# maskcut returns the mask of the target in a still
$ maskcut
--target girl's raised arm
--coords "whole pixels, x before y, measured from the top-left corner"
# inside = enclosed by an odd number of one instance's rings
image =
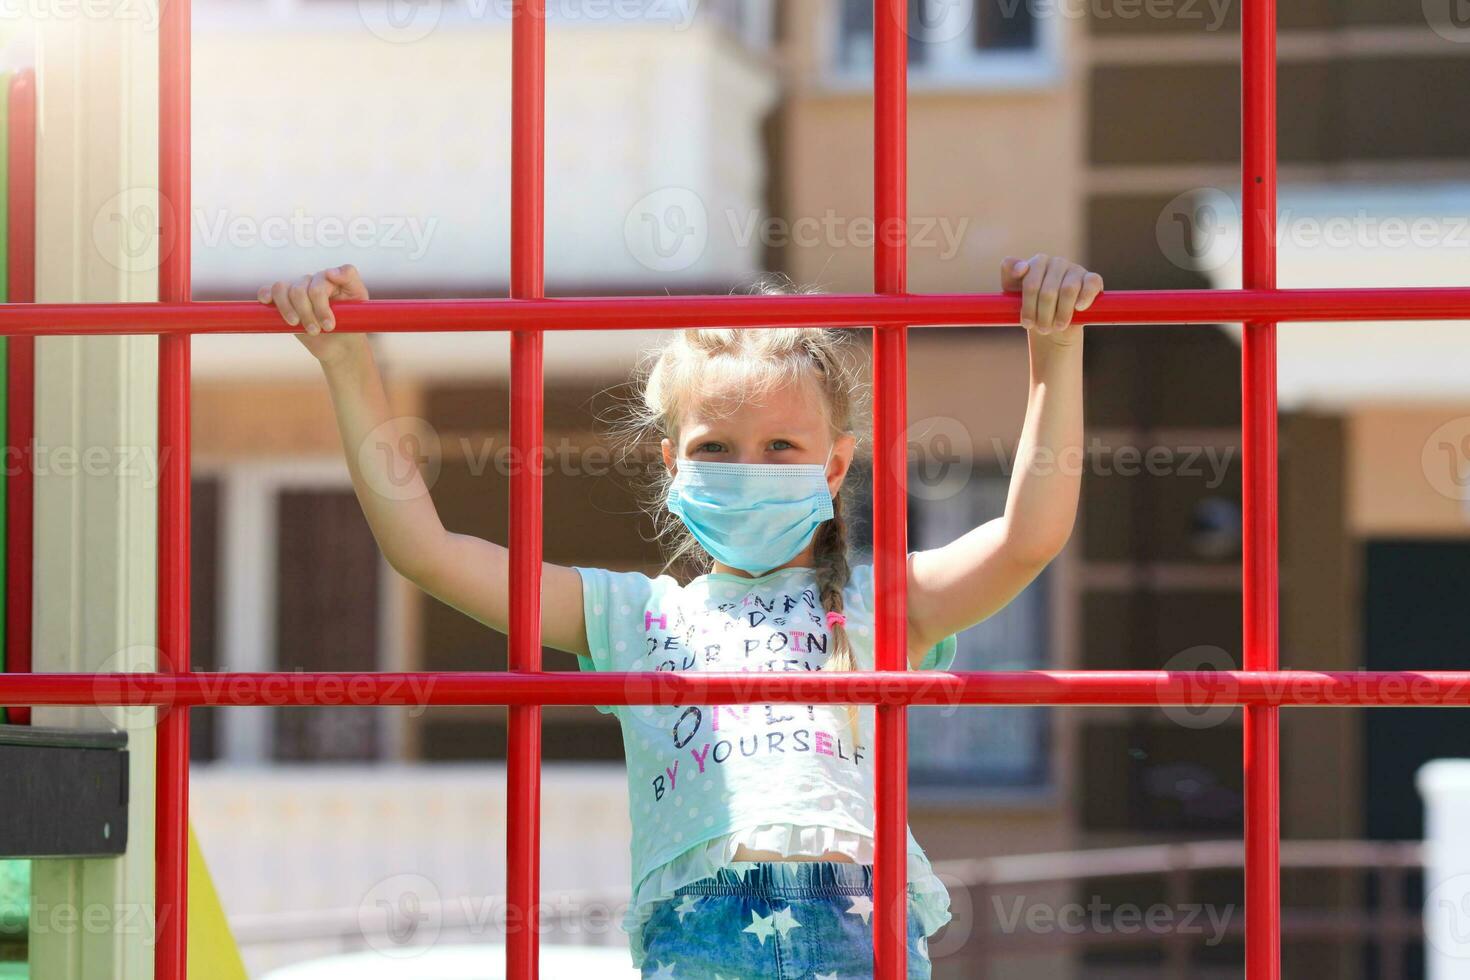
[[[496,630],[507,631],[509,616],[509,553],[505,546],[445,529],[415,461],[405,454],[366,335],[358,333],[335,334],[331,302],[368,299],[368,292],[354,266],[344,265],[291,281],[278,281],[257,291],[260,303],[276,306],[287,323],[305,329],[298,337],[320,362],[327,380],[354,489],[378,545],[391,566],[429,594]],[[588,655],[580,576],[574,569],[548,563],[543,565],[542,611],[543,639],[548,646],[581,655]]]
[[[1073,527],[1079,499],[1083,454],[1082,328],[1071,324],[1073,312],[1087,309],[1104,288],[1101,276],[1065,259],[1039,254],[1027,260],[1006,259],[1002,266],[1002,289],[1022,293],[1022,325],[1027,329],[1030,349],[1030,388],[1027,411],[1015,459],[1004,515],[976,528],[945,546],[913,554],[909,566],[910,650],[924,651],[945,637],[974,625],[1001,609],[1020,593],[1065,546]]]

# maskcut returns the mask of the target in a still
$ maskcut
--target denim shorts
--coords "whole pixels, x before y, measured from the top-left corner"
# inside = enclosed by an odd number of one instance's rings
[[[678,889],[672,898],[658,903],[643,928],[644,957],[641,976],[658,980],[827,980],[857,980],[873,977],[872,908],[872,866],[839,862],[776,861],[738,863]],[[910,905],[908,924],[908,979],[927,980],[931,975],[927,941]]]

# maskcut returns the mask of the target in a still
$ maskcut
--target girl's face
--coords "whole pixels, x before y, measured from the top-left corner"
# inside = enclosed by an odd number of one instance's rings
[[[714,399],[693,405],[679,426],[677,446],[671,438],[662,440],[662,457],[671,474],[677,472],[678,459],[751,464],[825,464],[829,488],[835,496],[851,465],[856,439],[847,432],[834,438],[814,382],[809,380],[776,388],[760,399],[747,398],[732,404],[730,399]]]

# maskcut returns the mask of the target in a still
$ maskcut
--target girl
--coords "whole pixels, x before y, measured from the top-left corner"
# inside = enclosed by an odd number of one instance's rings
[[[659,491],[672,561],[694,558],[705,572],[687,581],[591,568],[543,567],[543,636],[547,645],[577,654],[584,670],[873,670],[871,565],[849,565],[842,490],[856,451],[866,387],[848,334],[822,329],[683,330],[653,356],[645,371],[637,433],[657,440],[665,467]],[[786,705],[598,707],[620,719],[628,763],[634,897],[623,922],[644,978],[853,978],[870,976],[873,831],[872,708]],[[1063,548],[1073,524],[1080,482],[1079,468],[1029,464],[1034,459],[1080,458],[1082,433],[1082,341],[1071,314],[1088,308],[1103,287],[1100,277],[1066,260],[1040,255],[1002,263],[1002,288],[1020,292],[1030,347],[1030,397],[1005,513],[945,546],[909,555],[909,664],[916,669],[947,669],[955,656],[956,634],[1001,609]],[[445,529],[412,460],[400,455],[384,390],[365,334],[335,334],[331,303],[369,297],[357,270],[345,265],[260,289],[259,302],[276,306],[324,368],[358,499],[387,561],[426,592],[498,630],[508,623],[508,549]],[[926,939],[950,918],[948,896],[911,833],[908,837],[909,976],[930,977]],[[390,451],[357,452],[370,437]]]

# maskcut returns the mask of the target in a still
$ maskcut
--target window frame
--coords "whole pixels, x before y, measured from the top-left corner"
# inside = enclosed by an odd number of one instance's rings
[[[910,734],[910,756],[907,762],[911,798],[919,805],[956,804],[978,808],[1028,806],[1048,809],[1060,803],[1062,772],[1058,712],[1049,706],[1019,708],[1042,712],[1035,733],[1036,761],[1025,777],[1014,779],[995,778],[996,774],[975,769],[951,774],[925,773],[922,765],[915,765],[913,752],[919,740]],[[1065,600],[1065,576],[1054,563],[996,616],[1031,614],[1021,599],[1032,590],[1040,590],[1035,606],[1039,629],[1036,662],[1023,666],[1007,663],[984,665],[960,663],[967,641],[973,644],[990,619],[959,633],[956,670],[1014,669],[1055,670],[1062,643],[1056,604]],[[974,511],[984,507],[984,497],[997,498],[1003,508],[1009,477],[1000,466],[978,460],[966,462],[970,469],[961,493],[972,495],[968,505]],[[921,509],[946,507],[946,500],[926,501],[911,489],[924,484],[910,469],[908,517],[911,550],[923,550]],[[1018,710],[1014,707],[963,706],[954,708],[910,708],[911,734],[915,718],[912,712]]]
[[[938,64],[910,62],[908,89],[912,92],[1037,90],[1054,88],[1062,82],[1064,75],[1059,17],[1054,15],[1035,16],[1036,42],[1030,49],[1001,49],[985,50],[951,41],[951,48],[970,47],[969,56],[947,58]],[[841,55],[844,43],[842,9],[844,0],[827,0],[819,31],[821,86],[833,91],[862,91],[872,87],[872,69],[870,64],[844,66]],[[973,20],[973,0],[965,0],[971,4],[969,16]],[[871,50],[871,40],[867,40],[864,49]]]

